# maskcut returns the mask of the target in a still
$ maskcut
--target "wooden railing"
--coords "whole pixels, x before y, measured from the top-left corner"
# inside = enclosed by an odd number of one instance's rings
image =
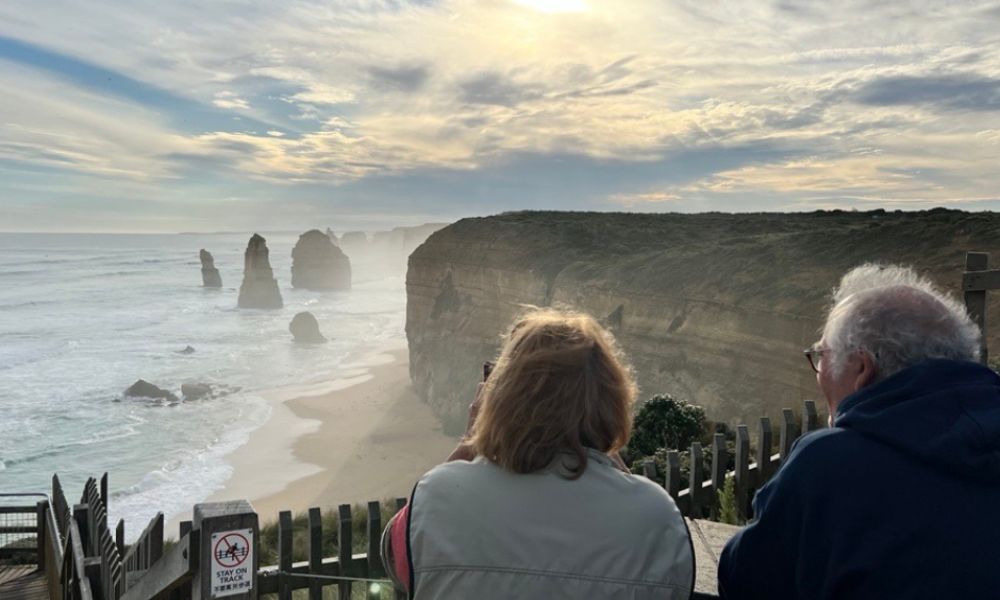
[[[367,504],[366,530],[367,536],[367,552],[353,554],[353,517],[350,505],[345,504],[338,506],[338,554],[334,557],[323,557],[323,543],[324,537],[321,508],[310,508],[308,512],[308,560],[293,564],[293,528],[292,513],[288,511],[279,512],[278,529],[278,565],[264,567],[259,570],[260,594],[276,593],[279,600],[291,600],[293,591],[309,588],[309,600],[322,600],[324,587],[337,586],[339,598],[350,598],[355,585],[366,585],[366,595],[373,600],[380,598],[388,583],[382,561],[380,541],[383,527],[380,501],[372,501]],[[406,498],[395,499],[395,513],[406,505]],[[406,598],[404,593],[396,591],[394,598]]]
[[[711,474],[707,473],[703,448],[700,442],[693,443],[690,449],[689,487],[681,489],[681,462],[679,450],[669,450],[666,455],[665,477],[658,476],[653,460],[644,463],[644,475],[661,484],[675,500],[682,515],[693,518],[717,518],[719,510],[719,494],[728,478],[734,478],[736,505],[739,518],[745,520],[751,517],[750,502],[755,492],[767,482],[787,456],[794,441],[803,435],[820,427],[815,401],[804,401],[801,425],[791,409],[783,409],[781,422],[778,431],[778,445],[775,453],[772,425],[768,417],[759,418],[755,460],[751,462],[751,446],[748,426],[741,424],[735,430],[734,470],[727,471],[730,455],[725,434],[717,433],[713,436],[712,447]]]
[[[30,559],[44,575],[50,599],[85,600],[94,600],[90,578],[94,570],[92,566],[88,567],[83,535],[75,519],[67,516],[65,499],[58,478],[54,476],[52,494],[3,494],[5,498],[21,497],[28,498],[33,496],[43,498],[32,505],[0,506],[0,515],[21,517],[18,525],[0,526],[0,534],[19,537],[12,543],[1,543],[0,559],[12,554],[18,554],[22,560]]]
[[[106,600],[118,600],[123,594],[123,580],[122,565],[118,547],[108,528],[106,503],[107,495],[107,474],[104,474],[99,488],[97,480],[90,478],[85,485],[80,504],[74,507],[74,517],[77,522],[86,526],[81,526],[81,541],[88,558],[86,564],[92,588],[98,588],[97,596]]]

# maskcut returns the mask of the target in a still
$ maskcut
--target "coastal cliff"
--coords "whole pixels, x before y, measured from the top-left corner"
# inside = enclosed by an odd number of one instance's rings
[[[530,212],[462,220],[436,232],[410,256],[407,275],[407,332],[412,384],[452,432],[462,427],[483,363],[495,355],[502,334],[525,305],[569,307],[590,313],[612,328],[635,369],[643,398],[664,391],[704,407],[710,419],[733,422],[768,415],[777,420],[783,407],[798,407],[804,399],[820,399],[812,373],[800,351],[817,340],[831,290],[847,269],[868,261],[907,263],[957,295],[967,250],[986,251],[1000,258],[1000,215],[934,209],[922,212],[827,212],[784,214],[730,214],[666,215]],[[990,311],[1000,308],[1000,294],[993,294]],[[989,335],[993,349],[1000,336]]]

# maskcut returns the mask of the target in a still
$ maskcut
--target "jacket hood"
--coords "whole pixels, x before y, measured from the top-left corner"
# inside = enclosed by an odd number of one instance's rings
[[[1000,482],[1000,376],[990,369],[977,363],[946,360],[930,360],[904,370],[874,385],[849,396],[840,404],[834,426],[849,429],[894,448],[951,475],[979,481]]]

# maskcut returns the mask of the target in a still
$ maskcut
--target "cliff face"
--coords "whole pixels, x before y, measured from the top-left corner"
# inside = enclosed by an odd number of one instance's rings
[[[433,233],[445,227],[444,223],[428,223],[422,225],[397,227],[391,230],[373,232],[370,240],[367,233],[358,231],[346,232],[337,242],[351,260],[378,261],[381,271],[390,274],[404,274],[409,255]]]
[[[935,210],[918,213],[865,213],[649,215],[566,213],[518,213],[460,221],[434,234],[410,256],[407,277],[407,324],[411,377],[418,393],[430,403],[451,431],[462,426],[483,362],[494,357],[501,335],[525,305],[562,305],[593,314],[612,328],[635,369],[644,398],[662,391],[704,406],[711,420],[753,420],[765,414],[777,420],[783,407],[798,407],[803,399],[822,399],[801,350],[817,340],[830,292],[847,269],[865,262],[879,261],[909,264],[957,295],[967,250],[980,250],[1000,256],[1000,216]],[[1000,308],[1000,294],[992,294],[991,311]],[[1000,337],[993,334],[991,348]]]

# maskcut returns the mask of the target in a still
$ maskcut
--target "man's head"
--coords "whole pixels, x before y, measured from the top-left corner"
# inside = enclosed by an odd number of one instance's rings
[[[817,379],[827,401],[832,419],[840,403],[846,396],[928,359],[978,360],[981,334],[961,304],[938,290],[927,280],[906,267],[865,264],[846,273],[833,295],[833,302],[818,347],[820,351]]]

